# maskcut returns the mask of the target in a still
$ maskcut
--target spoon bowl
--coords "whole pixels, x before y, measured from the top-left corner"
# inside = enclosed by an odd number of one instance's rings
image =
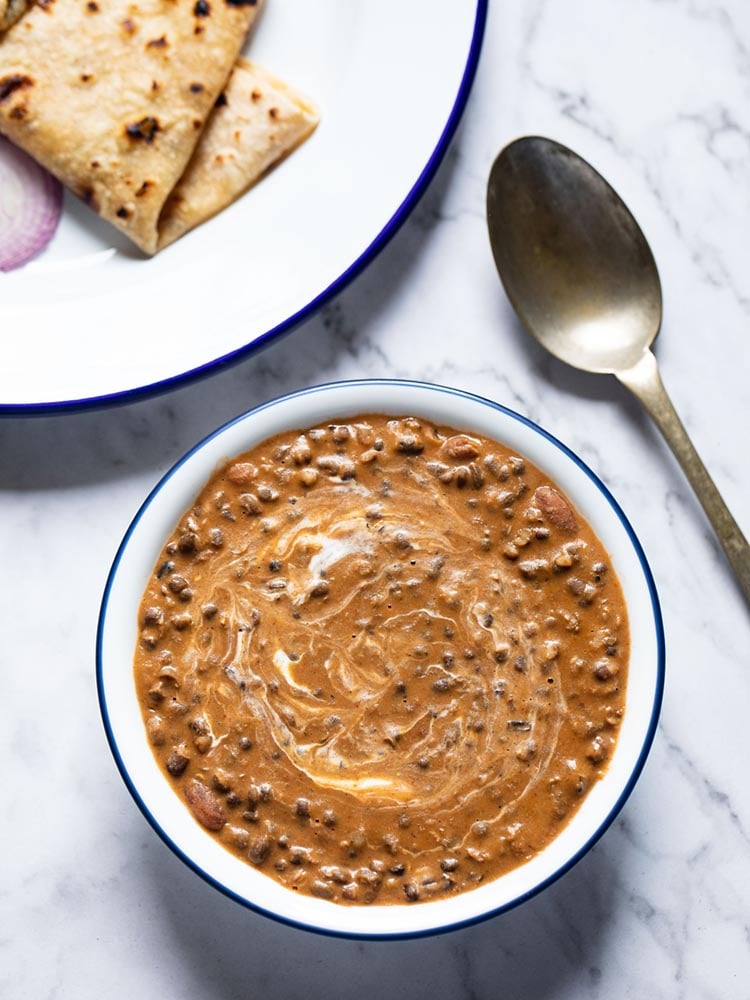
[[[750,602],[750,547],[693,446],[663,386],[651,346],[661,327],[662,295],[657,267],[647,240],[630,211],[607,181],[588,163],[565,146],[545,137],[531,136],[515,140],[502,150],[491,168],[487,193],[487,216],[491,246],[498,272],[512,305],[528,332],[554,356],[570,365],[588,372],[613,374],[643,402],[675,454],[704,509],[733,568],[746,599]]]
[[[492,167],[488,188],[487,210],[493,253],[506,293],[527,329],[547,350],[566,363],[591,372],[608,373],[635,365],[656,337],[661,324],[662,294],[656,263],[638,223],[609,184],[573,151],[547,138],[530,137],[517,140],[505,148]]]

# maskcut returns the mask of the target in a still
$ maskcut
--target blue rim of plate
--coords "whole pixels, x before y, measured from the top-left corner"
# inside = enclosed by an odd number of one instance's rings
[[[526,417],[497,402],[464,390],[412,380],[388,379],[364,379],[332,382],[301,389],[270,400],[232,419],[204,438],[175,463],[150,492],[133,518],[117,551],[105,585],[98,621],[96,641],[96,683],[101,716],[109,746],[121,776],[140,811],[163,842],[177,857],[213,888],[244,907],[282,924],[328,937],[358,940],[407,940],[435,936],[475,925],[511,910],[549,887],[577,864],[609,829],[630,796],[644,767],[656,734],[663,698],[665,679],[665,636],[660,605],[653,575],[640,542],[629,520],[608,488],[580,457],[556,437]],[[239,895],[206,872],[180,849],[162,828],[141,798],[122,759],[110,722],[104,689],[102,662],[102,644],[109,597],[121,558],[142,516],[155,497],[178,470],[217,436],[253,415],[291,399],[352,386],[366,387],[383,386],[411,387],[459,397],[482,404],[518,421],[544,438],[560,450],[583,472],[602,494],[620,521],[639,560],[651,601],[657,649],[656,681],[650,718],[642,747],[629,779],[608,815],[584,845],[551,875],[529,891],[504,904],[473,917],[432,928],[391,934],[350,932],[322,928],[279,915]]]
[[[396,211],[376,237],[357,259],[332,283],[298,311],[248,344],[188,371],[150,384],[103,395],[65,401],[8,404],[0,402],[0,416],[41,416],[64,412],[75,412],[126,404],[168,392],[229,368],[268,346],[271,342],[290,332],[314,314],[353,281],[393,238],[417,205],[445,156],[465,109],[475,77],[485,31],[489,0],[476,0],[476,16],[466,64],[453,106],[438,142],[421,173]]]

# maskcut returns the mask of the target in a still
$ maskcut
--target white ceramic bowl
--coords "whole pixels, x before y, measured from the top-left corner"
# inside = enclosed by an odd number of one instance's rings
[[[111,749],[126,785],[153,828],[179,857],[211,884],[239,902],[285,922],[324,933],[360,937],[397,938],[437,932],[468,924],[512,907],[550,884],[577,862],[609,826],[625,802],[643,766],[656,729],[664,681],[664,643],[661,616],[653,579],[640,545],[625,516],[607,489],[576,455],[549,434],[515,412],[466,392],[421,383],[378,380],[336,383],[307,389],[262,405],[215,432],[182,458],[151,492],[131,524],[118,551],[106,585],[100,615],[97,646],[97,676],[101,710]],[[344,906],[294,893],[231,854],[197,824],[156,763],[146,737],[134,686],[132,662],[136,639],[136,614],[144,586],[161,546],[218,463],[282,431],[368,412],[419,416],[454,428],[486,434],[528,457],[564,489],[607,547],[623,588],[630,618],[631,656],[625,713],[614,755],[604,778],[596,783],[573,818],[552,843],[530,861],[493,882],[450,898],[416,905]]]

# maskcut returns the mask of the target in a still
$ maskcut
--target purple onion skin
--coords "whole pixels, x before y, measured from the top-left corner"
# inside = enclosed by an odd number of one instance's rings
[[[0,271],[9,272],[24,265],[43,251],[51,240],[58,226],[62,210],[63,191],[61,183],[41,167],[30,157],[0,136]],[[21,188],[17,204],[8,205],[10,186],[13,181]]]

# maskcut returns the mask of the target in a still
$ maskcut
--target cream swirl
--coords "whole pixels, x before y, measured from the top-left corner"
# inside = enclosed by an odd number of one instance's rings
[[[562,687],[556,680],[556,643],[544,641],[524,622],[529,600],[517,573],[494,559],[467,563],[466,552],[476,547],[476,535],[439,491],[420,479],[399,483],[398,504],[392,510],[387,487],[374,505],[362,492],[323,482],[286,521],[264,526],[252,521],[245,546],[220,550],[206,567],[200,587],[223,612],[213,628],[196,633],[195,670],[207,663],[220,669],[211,697],[234,702],[261,721],[268,736],[292,766],[321,788],[335,789],[382,806],[410,802],[421,809],[449,814],[490,785],[497,785],[503,813],[543,772],[555,749],[563,706]],[[504,607],[503,625],[496,624],[490,607]]]

